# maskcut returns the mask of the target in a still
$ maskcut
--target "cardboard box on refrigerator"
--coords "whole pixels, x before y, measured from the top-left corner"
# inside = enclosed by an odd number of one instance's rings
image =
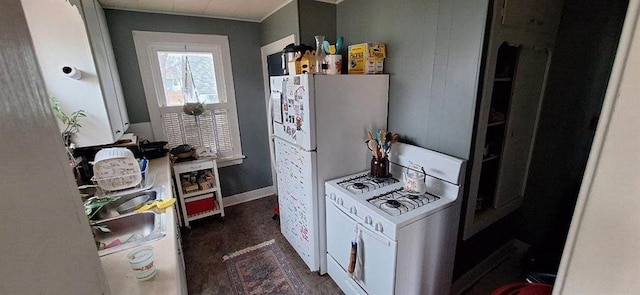
[[[348,49],[348,74],[383,74],[384,59],[386,56],[386,47],[384,43],[362,43],[349,46]]]

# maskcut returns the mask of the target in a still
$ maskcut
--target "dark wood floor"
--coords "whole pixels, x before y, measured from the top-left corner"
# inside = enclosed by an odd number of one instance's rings
[[[343,294],[328,275],[321,276],[309,270],[306,265],[281,234],[278,221],[272,219],[273,214],[272,209],[277,202],[276,196],[272,196],[226,208],[225,209],[226,216],[223,223],[220,218],[212,217],[197,221],[191,223],[191,229],[185,228],[181,229],[188,288],[189,294],[233,294],[230,280],[227,273],[226,266],[222,259],[224,255],[273,239],[282,250],[290,263],[297,272],[304,284],[309,294]]]

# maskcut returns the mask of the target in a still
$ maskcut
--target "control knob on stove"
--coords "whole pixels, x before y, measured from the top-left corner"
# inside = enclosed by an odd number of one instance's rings
[[[366,216],[364,219],[365,224],[372,225],[372,218],[370,216]]]
[[[381,223],[379,222],[378,221],[375,225],[375,230],[381,232],[383,232],[383,227]]]
[[[351,206],[349,210],[350,213],[355,215],[356,213],[357,215],[357,210],[355,206]]]
[[[341,198],[337,198],[336,203],[338,203],[338,205],[343,206],[343,199]]]
[[[330,193],[330,197],[329,195],[330,200],[334,200],[335,202],[336,198],[335,193]]]

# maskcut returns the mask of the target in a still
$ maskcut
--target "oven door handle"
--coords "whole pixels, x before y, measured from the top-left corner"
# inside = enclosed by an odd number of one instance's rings
[[[387,238],[383,237],[360,224],[358,224],[357,228],[359,228],[361,232],[365,232],[369,234],[368,235],[372,237],[384,245],[385,245],[388,247],[392,246],[392,241]]]

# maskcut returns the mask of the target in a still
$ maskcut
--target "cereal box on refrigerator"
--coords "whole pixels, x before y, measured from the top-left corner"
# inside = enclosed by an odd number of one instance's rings
[[[386,47],[384,43],[362,43],[349,46],[348,49],[348,74],[382,74],[383,72],[384,59],[386,58]]]

